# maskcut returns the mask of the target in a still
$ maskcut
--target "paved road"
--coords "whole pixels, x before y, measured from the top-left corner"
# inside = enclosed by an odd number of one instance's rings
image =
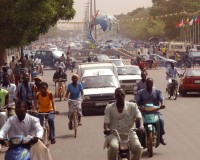
[[[200,130],[199,124],[200,120],[199,112],[200,114],[200,101],[199,96],[189,96],[187,97],[180,97],[176,100],[170,100],[166,99],[166,109],[161,111],[165,120],[166,135],[164,137],[167,141],[167,146],[160,146],[154,150],[154,157],[150,159],[161,160],[199,160],[200,155],[199,148],[200,140],[199,136]],[[83,126],[78,128],[78,136],[75,140],[73,137],[73,131],[69,131],[67,125],[68,120],[66,116],[68,108],[66,102],[62,101],[63,102],[56,102],[57,109],[62,113],[56,117],[56,132],[57,140],[56,144],[50,146],[50,150],[52,154],[53,159],[60,159],[83,160],[101,160],[106,159],[106,150],[103,150],[104,136],[102,132],[103,130],[103,116],[88,116],[82,118]],[[165,69],[159,70],[149,70],[149,77],[155,78],[155,86],[163,91],[163,93],[166,85],[165,76]],[[51,70],[45,70],[44,74],[43,79],[49,83],[49,89],[54,91],[54,85],[51,79],[52,79],[53,71]],[[146,150],[144,150],[142,159],[149,159]],[[127,100],[131,99],[133,95],[126,95]],[[3,159],[4,153],[0,153],[0,159]],[[69,76],[72,73],[67,72]]]

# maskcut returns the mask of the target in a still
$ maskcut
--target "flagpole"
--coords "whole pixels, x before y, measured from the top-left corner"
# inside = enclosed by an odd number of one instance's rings
[[[197,23],[198,23],[198,38],[197,36],[198,40],[197,44],[200,44],[200,18]],[[200,15],[198,16],[199,18],[200,16]]]

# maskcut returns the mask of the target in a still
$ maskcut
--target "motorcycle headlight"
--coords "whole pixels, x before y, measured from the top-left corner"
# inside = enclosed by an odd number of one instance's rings
[[[90,97],[88,96],[84,96],[84,100],[90,100]]]
[[[11,143],[15,145],[17,145],[21,143],[22,142],[22,138],[11,138]]]

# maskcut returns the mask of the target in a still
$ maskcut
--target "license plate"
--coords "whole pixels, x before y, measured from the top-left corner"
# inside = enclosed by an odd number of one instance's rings
[[[108,105],[108,102],[97,102],[96,101],[95,106],[101,106]]]
[[[195,80],[195,83],[200,83],[200,80]]]

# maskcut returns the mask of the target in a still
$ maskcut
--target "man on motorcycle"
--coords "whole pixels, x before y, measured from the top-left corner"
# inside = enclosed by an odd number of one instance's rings
[[[122,88],[118,88],[115,90],[115,94],[116,102],[113,103],[106,106],[104,120],[104,133],[105,133],[111,129],[116,129],[119,133],[122,136],[126,135],[127,137],[130,129],[135,127],[134,124],[135,124],[135,120],[138,119],[140,120],[140,129],[144,129],[142,117],[137,105],[137,104],[130,102],[125,101],[125,93],[123,89]],[[105,142],[104,147],[108,147],[108,160],[116,160],[116,159],[118,152],[119,144],[119,140],[117,136],[112,134],[108,136],[107,135]],[[142,148],[139,140],[135,131],[132,131],[130,136],[129,137],[129,141],[130,149],[134,156],[134,160],[140,160],[141,158],[142,152]]]
[[[59,59],[58,59],[54,66],[55,66],[56,70],[57,69],[60,67],[62,67],[64,70],[65,66],[64,62],[63,62]]]
[[[3,127],[1,128],[0,133],[0,138],[2,139],[8,137],[6,136],[12,137],[18,135],[28,136],[29,135],[33,136],[33,141],[37,142],[39,140],[37,139],[42,139],[43,133],[43,129],[38,118],[32,116],[26,113],[27,111],[26,112],[27,105],[25,101],[18,100],[16,104],[15,111],[16,115],[13,116],[8,119]]]
[[[59,87],[62,87],[63,89],[63,93],[65,93],[65,87],[58,85],[60,84],[55,82],[59,80],[59,79],[63,80],[67,80],[67,74],[63,71],[63,67],[61,66],[59,66],[58,69],[59,70],[55,72],[53,76],[53,80],[55,83],[55,88],[56,86],[55,91],[55,96],[57,99],[58,95]]]
[[[160,107],[165,108],[164,103],[164,98],[161,91],[155,88],[153,88],[153,79],[151,78],[147,78],[146,83],[146,88],[139,91],[137,93],[135,97],[135,100],[138,106],[145,106],[145,104],[150,103],[151,103],[156,106],[162,106]],[[160,118],[160,143],[164,145],[166,145],[166,143],[164,139],[163,138],[164,133],[165,135],[164,125],[164,121],[161,116],[161,113],[158,111],[156,111]]]
[[[178,69],[176,68],[173,62],[170,63],[171,66],[168,68],[167,67],[166,76],[166,80],[168,80],[168,82],[167,86],[166,91],[169,91],[169,88],[170,84],[169,79],[172,78],[177,79],[179,75]]]

